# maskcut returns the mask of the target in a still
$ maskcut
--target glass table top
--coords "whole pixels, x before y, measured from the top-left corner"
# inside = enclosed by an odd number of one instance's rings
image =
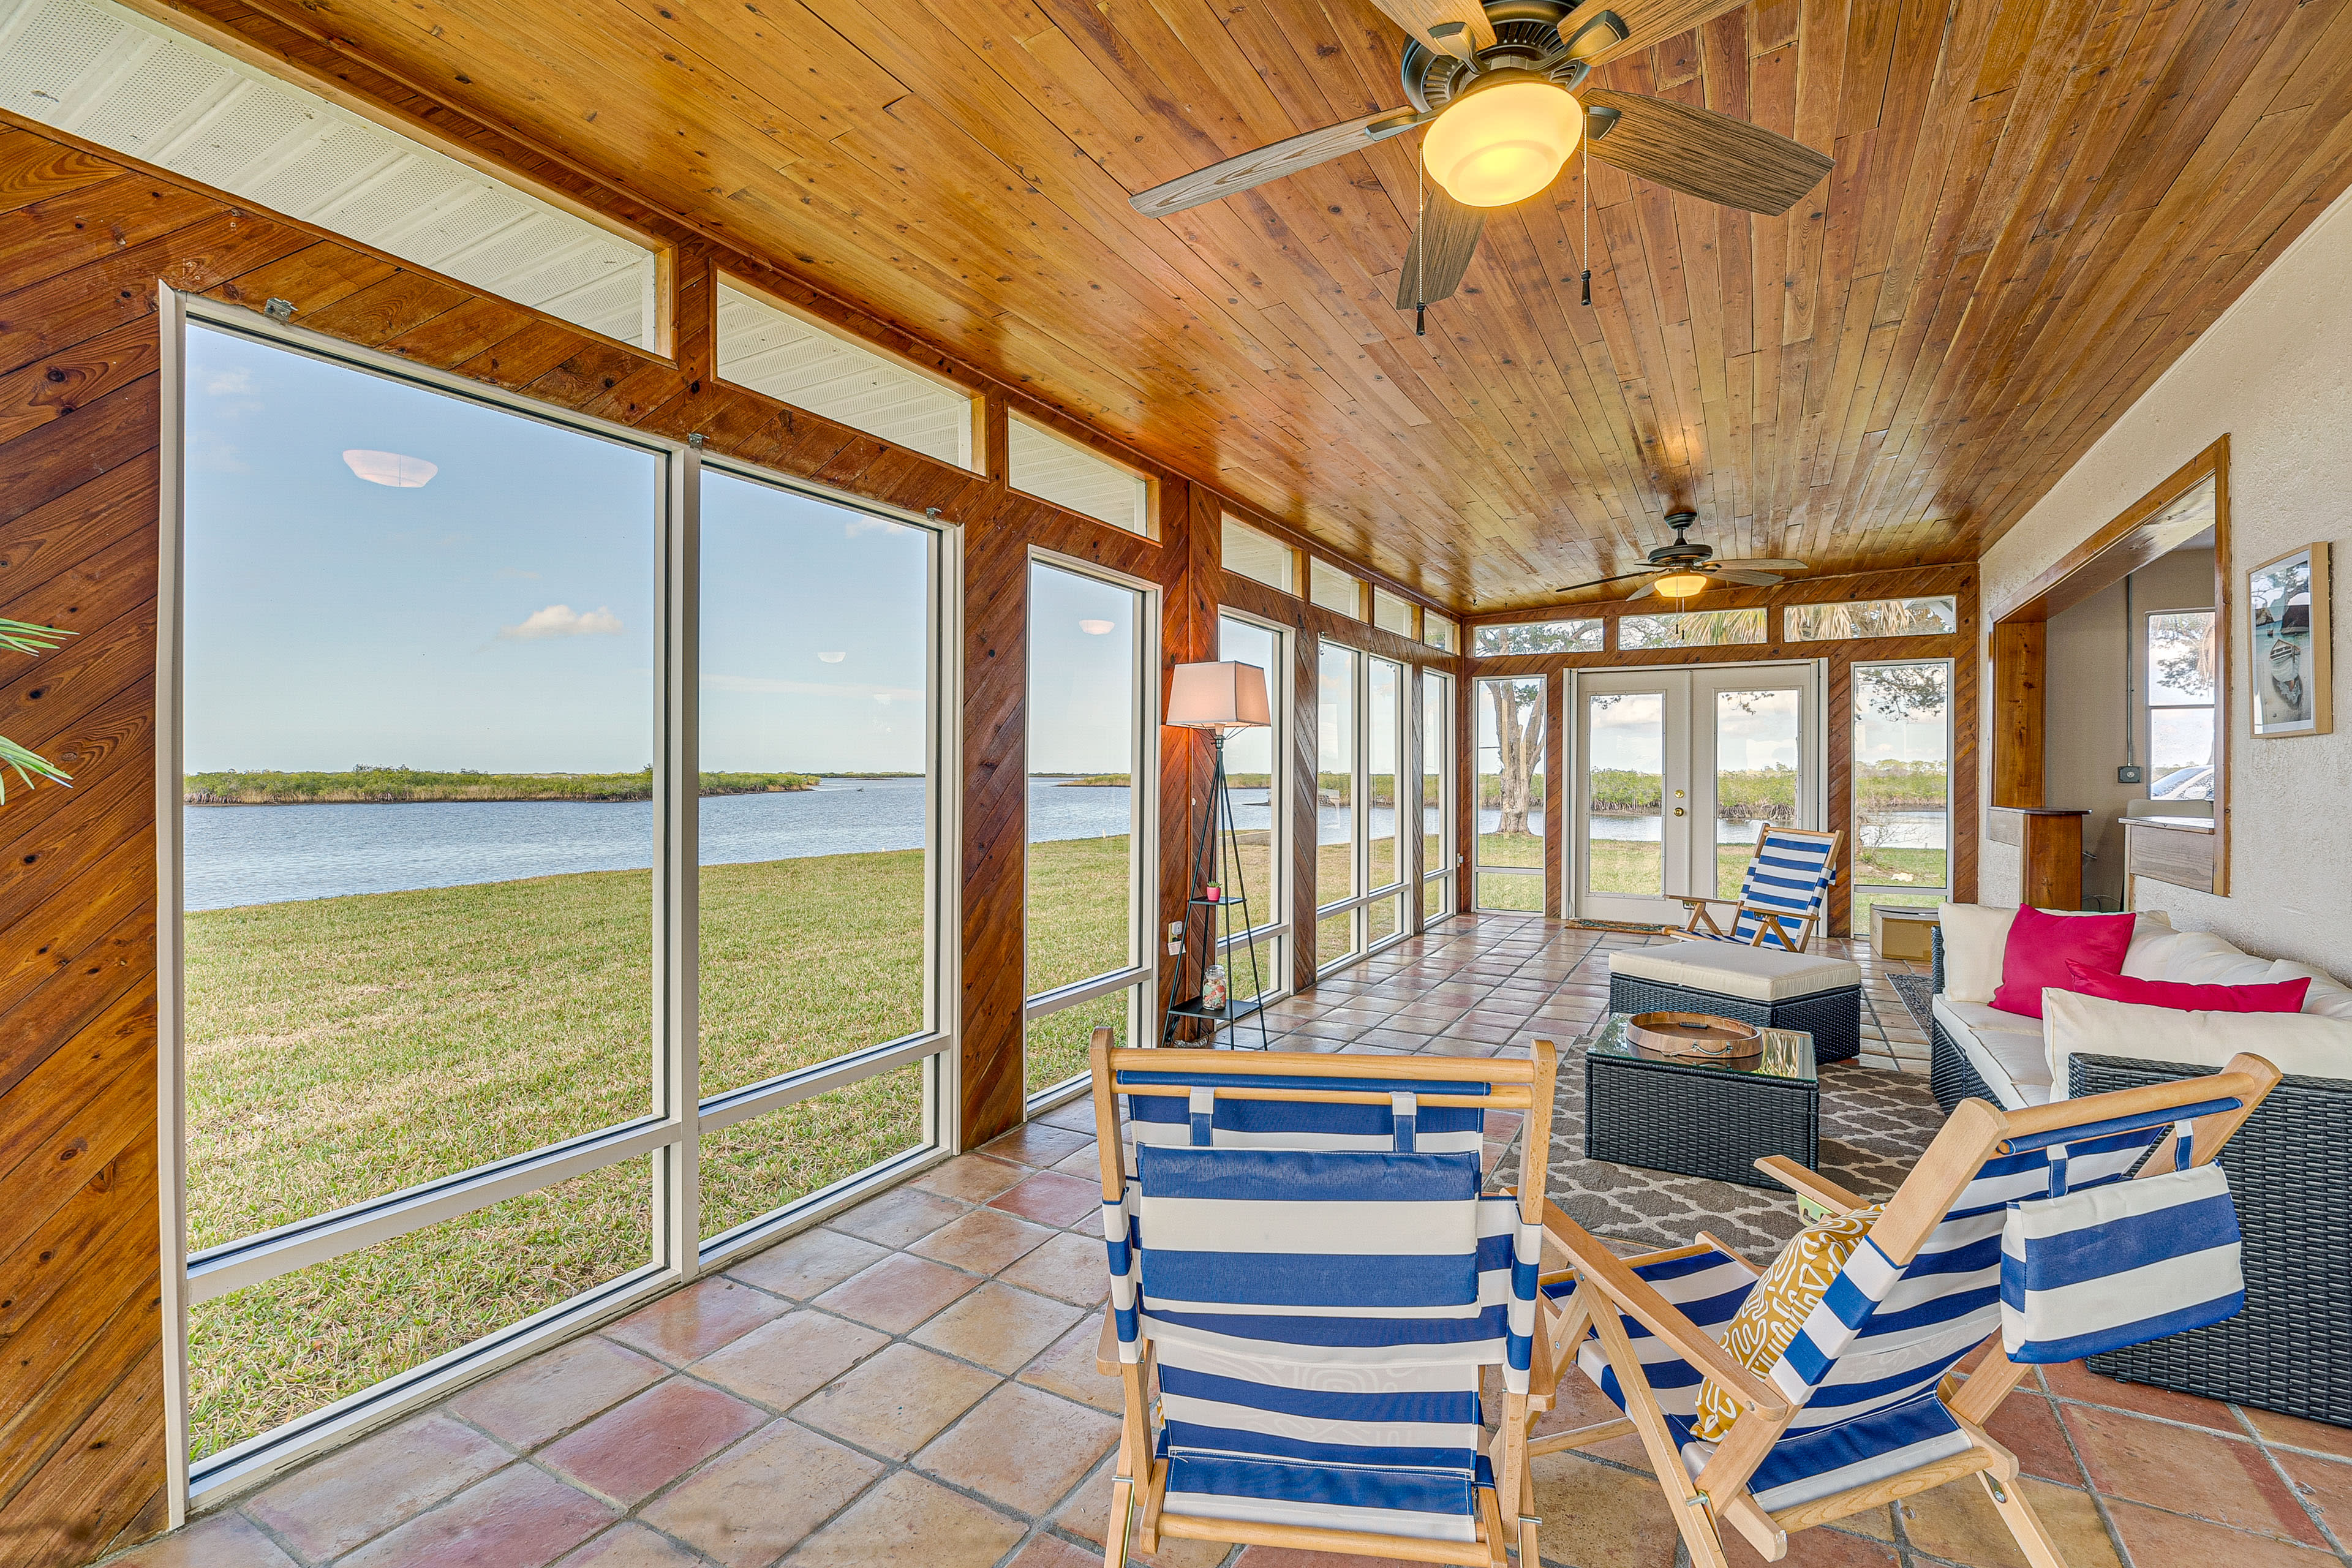
[[[1762,1049],[1757,1057],[1732,1061],[1711,1062],[1672,1058],[1636,1046],[1625,1032],[1631,1015],[1612,1013],[1605,1026],[1586,1042],[1587,1055],[1615,1058],[1745,1078],[1771,1078],[1798,1082],[1818,1081],[1812,1036],[1805,1031],[1768,1028],[1762,1030]]]

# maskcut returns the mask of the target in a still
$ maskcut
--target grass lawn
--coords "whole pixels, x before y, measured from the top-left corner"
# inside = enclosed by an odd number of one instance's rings
[[[650,1110],[650,872],[589,874],[196,912],[186,920],[188,1203],[191,1247],[204,1248],[646,1114]],[[192,1452],[209,1453],[417,1364],[650,1260],[649,1163],[641,1158],[200,1304],[191,1311]],[[922,854],[908,851],[704,868],[702,874],[701,1055],[704,1092],[719,1092],[923,1028]],[[704,1135],[700,1149],[702,1229],[709,1237],[920,1142],[923,1071],[919,1064]],[[1125,963],[1126,838],[1032,846],[1034,973],[1077,978]],[[1073,1035],[1079,1060],[1096,1011],[1124,1030],[1125,998],[1116,996],[1034,1026],[1041,1054]],[[1051,1082],[1077,1069],[1047,1055],[1034,1069]]]

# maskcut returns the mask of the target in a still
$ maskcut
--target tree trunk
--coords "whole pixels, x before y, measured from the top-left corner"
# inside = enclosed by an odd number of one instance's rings
[[[1500,806],[1497,832],[1502,835],[1528,836],[1532,775],[1543,737],[1542,687],[1534,686],[1533,700],[1522,707],[1520,682],[1497,680],[1489,687],[1493,700],[1497,741]]]

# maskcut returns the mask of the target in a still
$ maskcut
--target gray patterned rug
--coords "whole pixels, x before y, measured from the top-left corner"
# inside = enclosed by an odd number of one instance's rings
[[[1701,1228],[1760,1262],[1797,1232],[1801,1224],[1793,1195],[1779,1188],[1753,1188],[1584,1159],[1584,1073],[1581,1042],[1560,1054],[1547,1186],[1553,1201],[1587,1229],[1605,1238],[1660,1247],[1684,1245]],[[1866,1199],[1890,1196],[1944,1121],[1925,1076],[1839,1062],[1821,1069],[1821,1172]]]
[[[1887,977],[1922,1032],[1929,1031],[1934,980],[1928,975],[1894,974]]]

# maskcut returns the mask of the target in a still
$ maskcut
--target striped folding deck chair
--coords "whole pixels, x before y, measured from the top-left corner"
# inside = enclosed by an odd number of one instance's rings
[[[1538,1561],[1524,1441],[1535,1412],[1549,1408],[1557,1370],[1534,1340],[1545,1153],[1549,1147],[1555,1052],[1539,1041],[1528,1058],[1482,1059],[1113,1047],[1104,1028],[1091,1047],[1111,1295],[1098,1368],[1123,1380],[1125,1404],[1106,1568],[1156,1552],[1163,1536],[1500,1567],[1514,1535],[1527,1563]],[[1485,1110],[1525,1110],[1520,1194],[1485,1191],[1481,1174]],[[1499,1367],[1504,1405],[1496,1444],[1484,1453],[1480,1386],[1485,1368]]]
[[[2018,1461],[1982,1428],[2029,1367],[2000,1353],[2000,1342],[1964,1382],[1951,1375],[1958,1361],[2001,1330],[2002,1231],[2012,1203],[2070,1192],[2173,1170],[2185,1135],[2192,1164],[2208,1163],[2280,1078],[2268,1061],[2242,1054],[2219,1074],[2009,1112],[1972,1099],[1956,1110],[1767,1376],[1753,1374],[1717,1342],[1758,1274],[1712,1237],[1676,1250],[1621,1259],[1554,1207],[1546,1229],[1573,1267],[1543,1280],[1545,1331],[1556,1359],[1570,1357],[1623,1410],[1623,1418],[1533,1441],[1530,1455],[1576,1448],[1633,1431],[1642,1437],[1696,1568],[1724,1568],[1721,1524],[1727,1521],[1769,1562],[1786,1555],[1789,1534],[1976,1474],[2032,1568],[2066,1568],[2055,1545],[2017,1487]],[[1846,1214],[1863,1201],[1792,1162],[1771,1156],[1757,1165],[1822,1209]],[[1719,1444],[1697,1441],[1693,1428],[1702,1381],[1730,1391],[1741,1412]],[[2105,1264],[2121,1275],[2137,1260],[2109,1253]]]
[[[1822,917],[1829,888],[1834,883],[1843,833],[1775,827],[1760,824],[1756,846],[1737,901],[1676,895],[1689,915],[1685,928],[1667,933],[1685,940],[1719,941],[1802,952]],[[1707,906],[1733,903],[1735,911],[1730,931],[1716,925]]]

